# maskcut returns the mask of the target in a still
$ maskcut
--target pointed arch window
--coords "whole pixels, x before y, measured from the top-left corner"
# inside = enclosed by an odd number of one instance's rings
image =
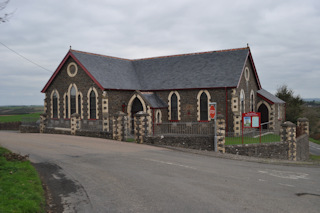
[[[250,111],[253,112],[254,110],[255,101],[254,98],[254,93],[252,89],[250,96]]]
[[[81,107],[81,102],[82,104],[81,100],[81,96],[79,93],[78,98],[78,113],[80,116],[80,118],[82,114]]]
[[[245,111],[245,95],[243,90],[241,90],[240,97],[240,108],[241,116]]]
[[[52,98],[52,102],[53,102],[52,106],[53,112],[53,118],[58,118],[58,101],[57,94],[58,93],[54,92]]]
[[[76,106],[77,108],[76,101],[76,90],[74,86],[73,85],[70,91],[70,113],[71,115],[75,113],[76,113]]]
[[[69,118],[69,106],[68,99],[68,95],[66,95],[65,98],[65,112],[66,118]]]
[[[200,97],[200,120],[203,121],[207,121],[208,119],[208,98],[205,92],[203,92]]]
[[[171,97],[171,120],[176,120],[174,121],[178,120],[178,101],[177,96],[174,92]]]
[[[96,95],[94,91],[92,90],[90,93],[90,119],[96,119]]]

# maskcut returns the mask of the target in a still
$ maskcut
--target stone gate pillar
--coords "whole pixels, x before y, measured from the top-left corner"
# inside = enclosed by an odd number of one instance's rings
[[[301,135],[304,134],[310,135],[309,134],[309,120],[306,118],[299,118],[297,122],[297,126],[300,128],[302,132],[301,131]]]
[[[289,149],[288,154],[288,159],[291,160],[296,161],[297,159],[297,150],[296,131],[296,125],[289,121],[287,121],[281,125],[281,141],[286,142],[288,142]]]
[[[135,139],[137,143],[143,143],[145,135],[146,136],[147,136],[149,131],[150,127],[148,120],[149,115],[148,114],[143,112],[142,110],[134,115],[134,131]]]
[[[225,124],[225,120],[223,116],[224,115],[218,114],[217,117],[217,148],[217,152],[225,153]]]
[[[41,115],[40,113],[40,133],[44,133],[47,123],[47,114],[46,113],[42,113]]]
[[[113,126],[112,130],[113,134],[113,138],[114,140],[125,141],[126,139],[128,128],[128,118],[126,114],[120,111],[113,116]]]
[[[76,113],[75,113],[71,115],[71,133],[72,135],[76,135],[76,131],[80,129],[80,115]]]

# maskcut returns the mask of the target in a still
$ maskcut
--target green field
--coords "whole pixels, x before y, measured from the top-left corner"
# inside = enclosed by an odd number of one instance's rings
[[[38,121],[36,120],[40,119],[40,115],[41,113],[39,112],[37,113],[24,114],[14,115],[6,115],[0,116],[0,122],[17,122],[21,121],[25,118],[29,120],[30,121]]]
[[[261,137],[261,143],[278,142],[282,141],[281,140],[280,136],[278,135],[273,134],[269,134]],[[242,144],[242,136],[238,136],[240,137],[226,137],[225,140],[225,145],[237,145]],[[260,143],[260,137],[255,138],[251,137],[243,137],[244,144],[249,144]]]
[[[0,106],[0,115],[10,115],[27,114],[34,113],[39,112],[39,113],[43,112],[44,108],[43,106],[33,105],[29,105],[31,106]]]
[[[38,175],[36,171],[29,161],[9,161],[4,157],[4,153],[9,153],[9,151],[1,147],[0,148],[0,212],[12,213],[15,212],[37,213],[44,212],[45,202],[44,193],[41,182]]]

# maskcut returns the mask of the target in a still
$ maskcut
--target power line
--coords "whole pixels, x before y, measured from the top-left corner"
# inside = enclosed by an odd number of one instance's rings
[[[47,69],[44,67],[36,63],[22,55],[14,50],[10,48],[6,45],[4,44],[0,41],[0,45],[1,44],[5,47],[19,56],[24,59],[37,66],[51,73],[54,73],[48,69]]]

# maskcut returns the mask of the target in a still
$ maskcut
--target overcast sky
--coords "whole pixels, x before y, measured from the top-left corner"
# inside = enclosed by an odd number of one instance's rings
[[[68,51],[71,44],[72,49],[131,59],[177,54],[245,47],[249,43],[258,74],[263,88],[274,94],[279,86],[285,84],[304,98],[320,98],[320,0],[265,0],[261,1],[253,0],[160,0],[93,0],[89,1],[73,0],[11,0],[5,9],[0,12],[0,16],[13,12],[8,22],[0,24],[0,105],[43,105],[44,94],[40,92]],[[7,47],[45,68],[41,68],[26,60],[11,51]]]

